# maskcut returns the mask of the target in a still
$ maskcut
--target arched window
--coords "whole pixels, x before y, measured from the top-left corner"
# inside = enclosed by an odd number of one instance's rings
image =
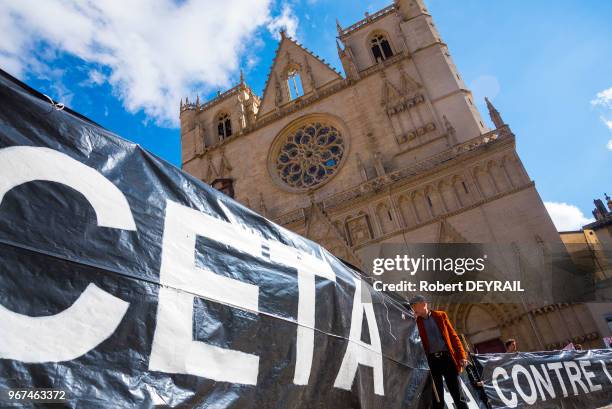
[[[218,116],[218,133],[219,137],[221,140],[226,138],[232,135],[232,132],[230,115],[226,113],[223,113]]]
[[[293,68],[288,71],[287,76],[287,84],[289,91],[290,99],[293,100],[299,97],[304,95],[301,78],[300,74],[298,70]]]
[[[370,45],[374,58],[377,63],[385,60],[389,58],[393,55],[389,42],[384,34],[378,33],[371,37],[370,41]]]

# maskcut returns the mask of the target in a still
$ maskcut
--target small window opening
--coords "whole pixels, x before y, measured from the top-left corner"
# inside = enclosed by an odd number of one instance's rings
[[[377,63],[385,60],[391,57],[393,54],[389,43],[385,36],[381,34],[375,34],[370,41],[371,48],[374,58]]]
[[[293,100],[304,95],[300,73],[294,69],[288,72],[287,83],[291,100]]]
[[[218,134],[220,139],[224,139],[232,135],[231,120],[229,114],[225,113],[224,113],[219,116],[218,121]]]

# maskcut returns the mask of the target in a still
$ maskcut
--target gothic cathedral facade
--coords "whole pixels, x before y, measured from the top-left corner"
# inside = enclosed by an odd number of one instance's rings
[[[348,27],[338,26],[337,46],[344,76],[283,32],[262,97],[255,94],[241,76],[239,84],[208,101],[181,102],[180,115],[183,169],[279,224],[317,242],[348,263],[361,267],[368,248],[383,243],[513,243],[519,253],[549,243],[562,245],[561,239],[516,151],[514,134],[492,105],[487,101],[494,129],[486,126],[422,0],[396,0],[393,4]],[[455,324],[472,345],[486,351],[506,338],[516,338],[524,351],[558,348],[570,339],[586,346],[598,346],[605,330],[586,304],[521,305],[511,304],[460,304],[447,310]]]

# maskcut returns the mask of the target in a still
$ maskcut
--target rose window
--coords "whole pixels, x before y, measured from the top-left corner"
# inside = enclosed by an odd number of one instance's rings
[[[307,124],[302,126],[287,136],[279,150],[276,163],[276,169],[281,180],[293,188],[306,189],[318,185],[333,175],[337,170],[345,151],[345,145],[341,134],[335,127],[317,122]]]

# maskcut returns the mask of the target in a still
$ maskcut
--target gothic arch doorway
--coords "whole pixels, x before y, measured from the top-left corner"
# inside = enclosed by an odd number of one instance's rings
[[[501,333],[500,326],[493,314],[491,313],[481,305],[476,304],[470,306],[467,312],[465,320],[465,331],[466,337],[477,353],[484,353],[505,352],[504,344],[501,338]]]

